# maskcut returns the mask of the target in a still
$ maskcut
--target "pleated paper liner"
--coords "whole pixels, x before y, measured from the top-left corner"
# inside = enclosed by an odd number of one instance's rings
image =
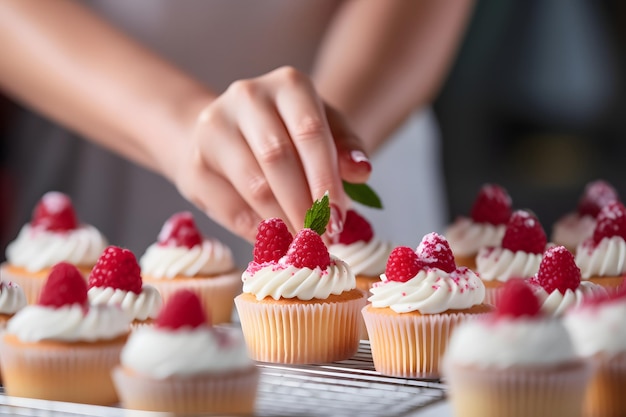
[[[599,355],[591,359],[595,369],[586,393],[583,417],[617,417],[626,416],[626,352],[622,353],[614,356]]]
[[[367,301],[361,290],[355,289],[337,296],[331,296],[326,300],[301,301],[296,299],[286,299],[274,300],[270,298],[259,301],[251,294],[241,294],[235,300],[244,336],[250,356],[256,361],[291,364],[305,364],[324,363],[348,359],[357,352],[359,344],[359,313]]]

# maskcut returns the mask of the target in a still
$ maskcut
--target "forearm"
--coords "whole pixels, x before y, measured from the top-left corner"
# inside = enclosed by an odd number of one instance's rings
[[[174,157],[179,147],[176,142],[192,136],[189,132],[200,109],[215,97],[210,91],[174,67],[135,43],[95,16],[87,9],[69,0],[42,1],[32,0],[3,0],[0,4],[0,49],[4,57],[0,61],[0,87],[16,100],[100,144],[171,179],[177,167],[171,162],[182,159]]]
[[[333,24],[319,54],[314,74],[314,78],[319,92],[329,103],[342,112],[363,140],[368,152],[374,152],[411,111],[430,102],[437,93],[451,63],[470,14],[473,0],[384,0],[348,0]]]

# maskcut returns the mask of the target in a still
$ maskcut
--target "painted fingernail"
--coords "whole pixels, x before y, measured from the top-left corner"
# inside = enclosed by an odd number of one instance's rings
[[[350,153],[350,159],[355,163],[361,164],[365,164],[370,171],[371,169],[371,163],[369,159],[366,154],[362,151],[358,150],[352,150]]]
[[[332,204],[330,206],[330,218],[327,231],[328,236],[332,238],[339,235],[343,229],[343,220],[339,209],[336,205]]]

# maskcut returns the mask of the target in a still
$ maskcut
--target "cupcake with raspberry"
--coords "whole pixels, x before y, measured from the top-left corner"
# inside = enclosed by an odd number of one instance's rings
[[[118,402],[110,372],[119,361],[120,353],[129,333],[129,318],[118,306],[89,306],[86,281],[76,267],[68,263],[59,263],[53,267],[44,285],[38,303],[21,309],[8,323],[6,330],[0,337],[0,363],[5,393],[10,396],[92,404],[111,405]]]
[[[564,318],[564,323],[571,335],[578,353],[589,360],[593,364],[595,371],[587,390],[584,405],[584,416],[592,416],[615,417],[626,415],[626,398],[623,393],[626,385],[626,326],[623,321],[626,316],[626,286],[622,285],[615,293],[588,299],[579,306],[567,312]]]
[[[15,240],[8,244],[6,251],[7,261],[0,266],[0,274],[2,281],[17,283],[24,291],[29,304],[36,303],[45,280],[49,274],[52,266],[60,262],[67,262],[76,266],[86,278],[101,253],[107,245],[106,238],[92,225],[80,223],[77,217],[70,198],[65,194],[58,192],[48,192],[40,199],[33,212],[31,221],[23,226]]]
[[[88,297],[91,304],[96,305],[104,304],[120,306],[132,319],[133,328],[138,326],[151,324],[156,317],[162,305],[162,298],[158,291],[152,286],[142,284],[141,271],[134,254],[130,250],[115,246],[109,246],[104,250],[90,274],[88,280],[89,287],[88,292]]]
[[[365,294],[356,287],[355,277],[346,263],[330,254],[321,237],[324,231],[330,215],[327,195],[321,201],[317,201],[307,216],[307,224],[292,238],[284,222],[277,218],[267,219],[259,225],[252,260],[242,275],[243,293],[236,297],[235,302],[250,355],[254,360],[266,362],[296,364],[322,363],[348,359],[356,353],[359,343],[359,314],[366,301]]]
[[[551,240],[558,245],[564,246],[574,254],[580,244],[592,236],[596,225],[596,218],[601,208],[612,202],[619,201],[619,197],[617,192],[613,186],[604,180],[597,180],[587,184],[582,195],[579,200],[575,211],[566,214],[557,220],[553,226]]]
[[[234,297],[241,292],[241,271],[236,268],[230,248],[215,238],[205,237],[200,233],[190,212],[179,212],[171,216],[164,224],[155,243],[151,245],[141,257],[139,262],[143,273],[144,282],[157,288],[165,303],[174,292],[184,288],[196,292],[201,299],[205,310],[212,318],[214,324],[231,322]]]
[[[474,202],[469,216],[460,216],[445,230],[445,236],[454,254],[457,265],[467,267],[476,270],[476,257],[480,249],[484,247],[495,247],[499,246],[504,235],[506,225],[512,213],[512,201],[507,191],[501,186],[494,184],[485,184],[481,188]]]
[[[451,250],[445,238],[435,233],[425,235],[416,251],[403,245],[394,249],[388,259],[385,272],[381,277],[381,282],[372,286],[371,304],[365,307],[362,312],[369,336],[374,366],[381,374],[409,378],[424,378],[435,379],[440,377],[440,360],[446,348],[448,340],[454,328],[462,322],[492,310],[492,306],[484,303],[485,288],[479,277],[467,267],[457,267]]]
[[[582,279],[591,281],[613,290],[621,284],[626,273],[626,209],[621,202],[615,201],[604,206],[600,211],[597,217],[597,222],[592,236],[579,245],[576,253],[575,260],[581,271]]]
[[[581,275],[580,270],[576,264],[573,254],[563,246],[555,246],[546,250],[541,261],[537,274],[528,280],[540,302],[542,311],[548,315],[562,316],[568,309],[580,305],[586,298],[601,296],[607,294],[606,288],[589,281],[581,281]]]
[[[530,286],[522,280],[510,280],[503,287],[496,312],[465,323],[455,330],[444,359],[444,375],[449,386],[450,401],[456,417],[524,417],[581,416],[583,396],[592,370],[588,363],[576,353],[570,337],[561,320],[542,314],[540,303]]]
[[[22,289],[17,284],[10,282],[4,282],[0,281],[0,330],[4,329],[7,322],[16,313],[27,305],[26,298]]]
[[[113,377],[123,407],[130,409],[173,413],[177,415],[192,415],[209,413],[213,415],[252,415],[254,406],[259,376],[259,371],[247,354],[246,346],[238,329],[212,326],[197,294],[189,290],[181,289],[173,294],[160,312],[154,326],[139,329],[131,335],[121,354],[121,364],[114,370]]]
[[[526,210],[517,210],[511,216],[507,223],[501,245],[493,247],[484,247],[480,249],[476,259],[476,271],[487,288],[485,302],[496,305],[499,290],[506,281],[515,278],[525,279],[534,276],[537,272],[547,244],[547,239],[542,225],[534,214]]]

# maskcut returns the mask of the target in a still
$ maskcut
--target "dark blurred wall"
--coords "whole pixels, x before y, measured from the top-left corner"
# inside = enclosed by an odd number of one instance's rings
[[[626,66],[625,3],[620,1],[566,0],[479,0],[457,61],[434,107],[442,128],[444,168],[451,217],[467,213],[480,186],[486,182],[499,183],[509,190],[516,208],[530,208],[537,214],[548,232],[556,219],[567,211],[573,210],[586,182],[600,178],[606,179],[617,188],[622,200],[626,200],[626,92],[623,73]]]

